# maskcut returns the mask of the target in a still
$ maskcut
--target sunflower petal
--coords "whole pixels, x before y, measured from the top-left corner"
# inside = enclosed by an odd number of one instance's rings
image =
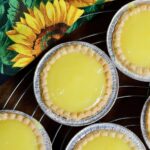
[[[25,55],[19,54],[15,56],[11,61],[12,62],[16,62],[21,58],[25,57]]]
[[[21,17],[20,20],[21,23],[26,25],[26,20],[25,19]]]
[[[33,44],[33,42],[28,40],[29,39],[25,36],[21,34],[10,34],[6,33],[10,39],[16,43],[21,44],[28,46],[30,46],[30,48]]]
[[[53,24],[55,24],[55,11],[54,7],[52,3],[48,1],[46,5],[46,9],[47,15],[49,19],[52,23]]]
[[[83,7],[81,8],[92,5],[96,3],[96,0],[67,0],[69,4],[70,4],[78,8],[80,8]]]
[[[85,11],[77,8],[76,7],[75,15],[74,13],[74,18],[71,23],[72,24],[73,24],[81,17],[84,12]]]
[[[27,66],[30,62],[34,60],[34,57],[20,57],[13,65],[13,67],[20,67],[21,68]]]
[[[70,25],[74,24],[77,19],[81,17],[80,16],[84,13],[84,10],[79,9],[71,5],[69,8],[67,15],[67,25],[72,26]]]
[[[71,25],[70,21],[71,22],[72,19],[73,21],[73,16],[75,12],[75,7],[71,5],[70,5],[68,9],[67,16],[66,20],[67,18],[66,22],[67,20],[67,25],[71,26],[69,25]]]
[[[66,1],[66,5],[67,13],[71,5],[67,2]]]
[[[5,33],[8,35],[12,35],[17,33],[16,30],[10,30]]]
[[[67,11],[66,4],[64,0],[60,0],[60,2],[58,3],[60,3],[61,17],[62,22],[65,22],[66,17],[67,13],[66,14]]]
[[[21,23],[17,23],[16,26],[17,27],[14,27],[17,32],[24,35],[30,39],[32,41],[34,41],[36,39],[36,35],[30,27]]]
[[[34,8],[34,14],[36,18],[36,21],[37,19],[42,29],[46,28],[45,27],[45,22],[43,14],[40,12],[40,10],[35,7]]]
[[[83,0],[83,2],[91,4],[93,4],[97,1],[95,0],[90,0],[86,1],[88,0]],[[106,0],[104,0],[104,1],[105,1]]]
[[[53,3],[55,11],[55,23],[60,23],[61,21],[61,17],[60,6],[58,0],[54,0],[54,3]]]
[[[43,2],[41,2],[40,5],[40,10],[42,13],[44,17],[46,26],[50,26],[51,24],[51,23],[48,18],[46,11],[46,8]]]
[[[28,8],[28,11],[30,15],[34,18],[34,13],[32,9]]]
[[[14,44],[8,47],[9,50],[13,50],[19,53],[20,54],[22,54],[28,56],[32,56],[32,49],[31,48],[21,44]]]
[[[37,56],[42,52],[40,45],[35,43],[34,48],[33,52],[32,50],[32,55]]]
[[[30,15],[26,13],[25,14],[26,21],[28,25],[28,26],[32,28],[35,32],[39,34],[41,29],[40,28],[39,24],[38,23],[35,18],[34,18]]]

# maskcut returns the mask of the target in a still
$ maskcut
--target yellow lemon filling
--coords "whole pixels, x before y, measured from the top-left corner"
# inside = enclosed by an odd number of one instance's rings
[[[122,139],[120,139],[116,137],[114,138],[115,137],[103,136],[98,136],[100,137],[95,137],[95,138],[84,145],[83,146],[81,150],[132,150],[132,149],[128,143],[127,143]]]
[[[30,128],[26,125],[17,120],[0,120],[0,149],[3,150],[38,150],[38,147],[35,135],[34,134]]]
[[[126,19],[121,30],[120,41],[120,46],[126,59],[130,61],[131,63],[141,67],[150,67],[150,58],[149,60],[150,52],[150,11],[148,10],[143,10],[136,12],[138,10],[138,8],[134,9],[136,10],[132,10],[136,13],[131,14],[133,15],[128,15],[127,21]]]
[[[48,92],[50,99],[55,105],[61,108],[66,111],[73,112],[80,112],[88,109],[97,103],[98,103],[101,98],[103,98],[106,84],[106,79],[104,72],[103,67],[100,62],[97,61],[96,58],[80,52],[73,52],[62,56],[53,64],[48,72],[47,78],[47,82]]]

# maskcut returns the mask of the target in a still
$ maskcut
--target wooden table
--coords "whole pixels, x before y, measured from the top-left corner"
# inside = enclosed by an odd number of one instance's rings
[[[64,150],[66,146],[69,141],[77,132],[84,127],[77,128],[67,127],[63,125],[57,123],[53,121],[43,114],[36,101],[33,91],[33,76],[35,68],[41,56],[37,60],[2,85],[0,87],[0,109],[13,109],[22,111],[28,114],[33,116],[43,124],[49,135],[53,144],[53,150]],[[141,133],[140,126],[140,116],[143,105],[149,94],[150,87],[149,83],[138,82],[127,77],[118,71],[119,72],[120,86],[118,98],[114,106],[110,112],[102,119],[97,122],[111,122],[119,124],[124,126],[135,132],[141,139],[144,143]],[[100,13],[96,15],[94,19],[88,23],[85,24],[69,36],[65,36],[62,40],[57,43],[60,43],[66,41],[76,40],[83,37],[83,41],[86,41],[95,44],[107,53],[106,42],[106,32],[109,24],[112,18],[115,13],[121,6],[130,0],[117,0],[105,5],[104,9],[100,10]]]

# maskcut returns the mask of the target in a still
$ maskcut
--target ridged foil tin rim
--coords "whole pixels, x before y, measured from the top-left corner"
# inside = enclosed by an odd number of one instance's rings
[[[49,137],[46,131],[42,125],[41,126],[41,122],[40,124],[36,119],[31,116],[30,116],[27,114],[23,112],[14,110],[2,110],[1,109],[0,114],[5,113],[12,113],[16,114],[21,115],[33,121],[33,123],[34,121],[37,129],[37,131],[38,129],[41,134],[43,138],[43,143],[44,141],[43,145],[44,144],[46,149],[44,150],[52,150],[52,145]]]
[[[126,12],[130,7],[137,6],[140,4],[146,3],[150,3],[150,0],[137,0],[130,2],[125,5],[119,9],[119,11],[114,15],[113,19],[112,19],[107,31],[107,48],[110,56],[112,60],[120,71],[129,77],[136,80],[145,82],[149,82],[150,80],[150,76],[145,76],[145,77],[141,75],[135,73],[129,70],[119,62],[115,56],[114,52],[113,51],[112,42],[112,38],[115,27],[118,21],[124,12]]]
[[[140,124],[141,122],[141,128],[143,137],[149,149],[150,149],[150,138],[148,138],[147,130],[146,123],[146,115],[148,108],[149,106],[150,108],[150,96],[145,103],[142,110]]]
[[[74,41],[70,42],[68,42],[60,44],[54,47],[47,52],[41,60],[38,65],[35,72],[34,77],[34,92],[38,103],[41,108],[45,113],[48,117],[57,122],[61,124],[67,125],[70,126],[82,126],[90,124],[97,121],[98,120],[105,116],[110,110],[114,104],[118,94],[119,86],[119,82],[118,75],[116,69],[114,65],[107,55],[99,48],[94,45],[90,44],[86,42]],[[112,74],[112,78],[113,82],[112,92],[110,96],[108,104],[107,104],[103,110],[99,112],[95,115],[78,121],[72,120],[70,118],[70,120],[60,116],[55,113],[49,108],[45,105],[42,99],[40,88],[40,74],[43,67],[46,61],[58,50],[62,47],[66,45],[71,45],[73,44],[79,44],[84,45],[91,48],[97,53],[105,59],[109,66]]]
[[[101,130],[110,130],[115,131],[121,133],[125,135],[136,145],[138,149],[136,150],[146,150],[145,146],[144,145],[141,141],[133,132],[126,128],[120,125],[115,124],[111,123],[97,123],[99,124],[94,124],[83,129],[76,134],[71,140],[67,146],[65,150],[73,150],[75,145],[83,138],[88,134],[94,131]]]

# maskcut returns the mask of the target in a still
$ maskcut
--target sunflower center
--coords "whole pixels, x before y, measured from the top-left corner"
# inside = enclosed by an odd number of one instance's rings
[[[35,41],[33,48],[38,51],[40,52],[41,51],[48,47],[48,45],[49,45],[61,38],[67,30],[69,26],[68,26],[64,23],[58,23],[58,24],[47,27],[44,29],[42,29],[40,34],[38,35],[36,40]]]

